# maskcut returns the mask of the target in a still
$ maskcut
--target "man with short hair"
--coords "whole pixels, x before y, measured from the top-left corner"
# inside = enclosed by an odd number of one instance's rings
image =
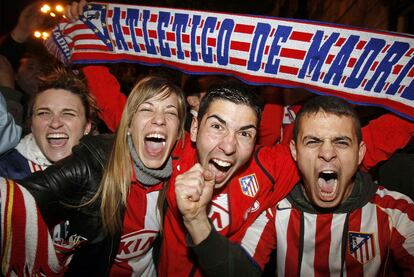
[[[257,275],[257,266],[262,267],[269,257],[271,249],[276,247],[277,276],[337,275],[357,276],[364,275],[371,276],[395,274],[399,276],[414,276],[414,203],[410,198],[400,193],[386,190],[373,182],[368,174],[358,170],[366,152],[366,146],[363,140],[359,120],[354,110],[343,100],[333,97],[317,97],[306,103],[298,115],[294,131],[294,137],[290,145],[292,155],[298,166],[302,179],[285,198],[272,208],[263,212],[252,224],[248,223],[240,240],[241,248],[215,234],[211,234],[195,247],[202,269],[208,274],[222,274],[230,263],[240,269],[236,272],[245,275]],[[194,240],[193,232],[199,232],[193,225],[186,223],[190,234]],[[218,246],[223,251],[216,251]]]
[[[213,237],[225,241],[238,242],[246,227],[267,208],[273,206],[287,194],[299,179],[288,148],[281,145],[270,147],[260,147],[255,150],[254,143],[257,136],[257,127],[260,121],[260,110],[255,103],[253,94],[242,89],[229,86],[214,88],[203,98],[200,108],[198,118],[193,120],[191,131],[191,139],[196,145],[197,156],[193,149],[186,149],[180,167],[173,176],[167,194],[168,207],[165,218],[162,250],[160,260],[159,275],[189,276],[190,275],[201,276],[205,270],[211,275],[223,274],[228,275],[244,273],[243,266],[237,263],[227,263],[228,259],[211,259],[212,256],[220,257],[216,252],[227,254],[230,250],[220,242],[213,244],[214,253],[202,247]],[[253,251],[250,256],[258,260],[259,266],[255,266],[253,274],[260,274],[265,262]],[[187,231],[196,247],[188,250],[186,239]],[[374,136],[370,133],[366,144],[376,144],[373,139],[381,140],[380,136]],[[208,253],[204,258],[218,264],[213,265],[207,261],[207,270],[200,251]],[[237,252],[241,259],[246,257],[245,253]],[[414,131],[411,125],[411,136]],[[199,258],[194,254],[200,254]]]

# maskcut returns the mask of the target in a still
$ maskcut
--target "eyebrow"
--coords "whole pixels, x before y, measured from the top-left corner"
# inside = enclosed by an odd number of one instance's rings
[[[76,109],[68,108],[64,108],[66,109],[62,109],[61,112],[65,112],[72,111],[77,113],[80,112]],[[40,107],[33,110],[36,111],[38,111],[41,110],[39,111],[44,110],[51,111],[53,110],[47,107]]]
[[[216,119],[221,123],[227,126],[226,121],[217,115],[214,114],[209,116],[205,119],[207,120],[211,118],[215,118]],[[255,125],[251,124],[249,125],[243,126],[240,128],[238,129],[241,131],[253,128],[253,129],[257,130],[257,127]]]
[[[330,141],[336,141],[343,140],[352,141],[352,139],[350,137],[346,136],[337,136],[339,137],[335,137]],[[320,138],[315,136],[310,135],[308,136],[303,137],[303,140],[310,139],[316,140],[318,141],[322,141],[324,140]]]

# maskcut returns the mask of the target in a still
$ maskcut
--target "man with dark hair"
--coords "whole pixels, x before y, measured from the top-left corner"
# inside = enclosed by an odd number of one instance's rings
[[[346,101],[333,97],[317,97],[306,103],[298,115],[295,126],[294,137],[290,145],[293,158],[297,163],[302,178],[285,199],[281,200],[277,205],[259,215],[253,224],[246,224],[240,240],[241,248],[221,238],[203,243],[212,246],[220,245],[229,251],[216,251],[213,259],[210,251],[198,251],[200,261],[206,273],[220,274],[228,264],[243,265],[242,275],[257,275],[257,266],[267,261],[272,248],[276,248],[277,276],[335,275],[344,276],[368,275],[373,276],[395,273],[399,276],[414,276],[414,203],[410,198],[402,194],[384,189],[373,182],[368,174],[358,170],[366,151],[366,145],[362,138],[358,116]]]
[[[244,264],[254,262],[255,266],[247,266],[253,275],[260,273],[268,258],[261,255],[261,247],[249,248],[251,259],[242,251],[236,251],[230,258],[228,254],[235,245],[228,242],[238,242],[244,234],[245,229],[266,209],[273,206],[287,194],[299,179],[294,162],[291,158],[288,147],[277,145],[270,147],[260,147],[255,150],[255,141],[260,120],[260,102],[253,93],[247,91],[240,87],[231,85],[214,88],[203,98],[197,119],[193,119],[191,130],[191,140],[195,143],[197,155],[191,154],[195,151],[187,148],[180,167],[172,178],[167,194],[168,207],[165,218],[163,244],[159,274],[166,275],[186,276],[191,273],[199,276],[206,272],[210,275],[230,275],[247,273],[244,268]],[[368,144],[372,145],[382,140],[380,135],[365,132]],[[186,233],[190,235],[194,247],[189,250],[186,243]],[[387,126],[386,121],[372,123]],[[233,263],[232,259],[243,261],[245,263]],[[409,138],[403,138],[405,144]]]

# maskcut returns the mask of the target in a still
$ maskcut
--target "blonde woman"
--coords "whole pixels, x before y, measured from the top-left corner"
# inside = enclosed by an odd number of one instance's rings
[[[152,256],[152,250],[154,242],[158,236],[162,224],[158,202],[163,188],[172,172],[172,162],[171,153],[178,139],[183,133],[183,120],[185,116],[185,104],[181,90],[164,78],[152,76],[142,79],[133,89],[128,99],[114,139],[109,135],[94,137],[86,136],[74,150],[70,157],[21,182],[34,196],[47,225],[52,226],[64,219],[69,219],[71,228],[69,240],[78,242],[77,250],[66,274],[70,276],[103,276],[107,275],[122,276],[148,276],[155,275],[155,268]]]

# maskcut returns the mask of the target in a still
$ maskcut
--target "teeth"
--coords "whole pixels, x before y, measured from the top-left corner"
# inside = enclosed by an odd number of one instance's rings
[[[148,138],[163,139],[165,139],[165,136],[161,134],[157,133],[152,133],[150,134],[149,134],[145,137]]]
[[[54,134],[49,134],[47,135],[47,139],[63,139],[61,138],[65,139],[69,137],[65,134],[59,133],[52,133]]]
[[[213,159],[213,161],[217,164],[222,167],[227,167],[231,166],[231,163],[224,161],[216,159]]]
[[[328,174],[332,174],[337,173],[335,171],[331,170],[324,170],[326,171],[321,171],[321,173]]]

